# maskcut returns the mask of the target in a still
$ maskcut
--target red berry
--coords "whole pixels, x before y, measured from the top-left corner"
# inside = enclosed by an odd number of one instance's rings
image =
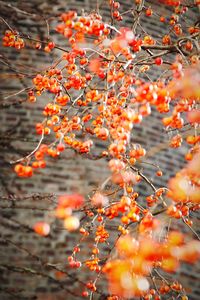
[[[159,169],[156,173],[156,175],[160,177],[161,176],[163,175],[162,171],[160,170]]]
[[[60,152],[64,151],[65,147],[65,145],[61,143],[60,142],[57,146],[57,150]]]
[[[88,297],[89,294],[88,291],[83,291],[82,294],[83,297]]]
[[[156,65],[162,65],[163,63],[163,59],[159,57],[157,57],[154,61]]]
[[[149,7],[146,11],[146,16],[151,16],[153,13],[152,9],[150,8]]]

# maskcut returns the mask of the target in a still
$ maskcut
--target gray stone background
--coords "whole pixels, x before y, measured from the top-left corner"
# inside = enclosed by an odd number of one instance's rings
[[[0,299],[4,300],[17,299],[43,299],[47,300],[62,299],[78,299],[82,286],[81,281],[86,282],[89,276],[85,269],[76,272],[69,270],[66,263],[68,256],[79,237],[75,234],[69,234],[62,228],[62,224],[54,220],[52,212],[56,204],[57,194],[76,192],[86,195],[97,187],[99,183],[104,181],[108,173],[106,161],[102,160],[93,161],[77,156],[71,151],[65,151],[58,160],[49,159],[47,168],[40,171],[31,179],[22,179],[16,177],[9,162],[29,153],[37,144],[38,138],[35,134],[35,123],[40,121],[42,116],[42,109],[48,98],[39,97],[36,104],[25,103],[26,95],[22,94],[5,100],[5,97],[31,85],[32,74],[36,74],[51,63],[59,53],[54,50],[50,56],[43,52],[30,49],[25,49],[19,52],[14,49],[3,48],[1,43],[0,48],[4,63],[1,63],[0,98],[1,129],[0,134],[1,167],[0,178],[1,207],[0,222],[0,283]],[[80,12],[83,8],[88,12],[96,9],[96,1],[84,0],[48,0],[13,1],[0,1],[0,14],[8,23],[19,31],[43,39],[47,36],[47,25],[43,19],[30,16],[21,11],[33,14],[53,17],[70,9],[74,9]],[[158,164],[164,172],[162,179],[155,178],[155,171],[152,166],[145,167],[145,172],[152,180],[156,180],[157,187],[164,185],[172,175],[184,165],[183,155],[186,150],[184,146],[177,151],[166,148],[148,160]],[[154,111],[151,116],[144,121],[143,126],[135,128],[133,138],[134,143],[140,143],[148,150],[161,143],[169,140],[169,135],[163,130],[160,118]],[[199,300],[199,265],[193,266],[186,265],[178,272],[178,276],[190,294],[190,299]],[[45,220],[52,222],[52,230],[49,238],[41,238],[32,232],[31,227],[37,220]],[[156,37],[164,33],[166,28],[159,23],[159,27],[154,18],[143,18],[143,24],[146,31]],[[152,5],[159,14],[169,16],[170,9],[158,5],[156,1],[147,1],[147,4]],[[47,261],[68,273],[62,280],[57,280],[55,276],[55,268],[44,264]],[[109,19],[109,14],[107,1],[99,1],[101,11],[105,18]],[[50,32],[58,43],[64,43],[63,39],[54,33],[54,20],[50,25]],[[154,81],[159,75],[158,69],[152,69],[148,74]],[[145,195],[151,194],[149,188],[141,184],[139,192]],[[81,256],[86,255],[91,244],[89,240],[82,248]],[[120,1],[124,10],[130,9],[132,1]],[[128,26],[133,20],[127,16],[121,24]],[[190,17],[191,22],[198,16],[195,10]],[[1,36],[7,27],[1,22]],[[30,76],[17,76],[17,70]],[[96,294],[95,299],[101,299],[100,295]],[[98,142],[97,150],[103,146]],[[117,234],[113,231],[113,237]]]

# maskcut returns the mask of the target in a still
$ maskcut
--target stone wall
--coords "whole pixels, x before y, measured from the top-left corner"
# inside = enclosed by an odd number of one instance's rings
[[[1,283],[0,292],[0,299],[4,300],[19,299],[46,299],[50,300],[69,299],[79,299],[80,291],[83,286],[80,281],[86,281],[88,276],[86,270],[78,271],[74,276],[67,266],[67,257],[79,238],[76,234],[69,234],[62,228],[62,224],[53,219],[53,210],[56,205],[56,194],[76,192],[86,195],[106,179],[108,173],[106,161],[102,160],[92,161],[75,155],[73,151],[67,151],[58,159],[49,159],[47,168],[38,172],[32,179],[22,179],[16,177],[9,162],[27,154],[36,146],[39,138],[35,134],[35,123],[41,120],[43,104],[47,101],[46,97],[39,97],[36,104],[25,103],[26,97],[25,93],[7,98],[6,97],[30,86],[32,75],[49,65],[59,54],[55,51],[50,57],[43,52],[25,48],[21,53],[13,49],[1,48],[4,64],[0,82],[1,90],[0,94],[1,122],[0,144],[1,150],[1,189],[0,246],[1,271],[0,276]],[[44,38],[47,33],[46,22],[41,18],[34,18],[32,14],[55,17],[62,12],[72,9],[90,11],[96,8],[95,1],[85,0],[51,0],[13,1],[0,1],[1,14],[10,25],[21,32]],[[164,172],[162,179],[156,178],[154,168],[150,165],[145,168],[145,174],[155,181],[158,187],[166,183],[169,177],[182,167],[184,163],[183,154],[185,150],[183,146],[179,151],[171,150],[166,147],[154,157],[149,157],[149,162],[157,163]],[[136,127],[132,138],[134,143],[140,143],[149,150],[156,145],[168,141],[169,137],[163,130],[160,119],[154,111],[151,116],[145,120],[142,127]],[[179,274],[193,300],[199,299],[199,267],[186,266]],[[50,237],[46,238],[39,237],[32,232],[32,225],[39,220],[48,220],[52,228]],[[158,27],[152,18],[145,18],[144,27],[152,32],[152,36],[156,36],[166,31],[164,26]],[[109,19],[109,13],[106,1],[98,1],[105,17]],[[91,245],[89,240],[84,246],[81,253],[82,259],[87,253],[88,249]],[[160,74],[153,68],[148,75],[155,80]],[[58,269],[71,274],[59,279]],[[141,184],[140,189],[144,195],[148,195],[150,191]],[[132,1],[126,1],[123,5],[125,10],[131,7]],[[168,9],[159,7],[155,10],[162,10],[161,14],[168,15]],[[128,25],[132,22],[131,18],[125,18],[123,24]],[[50,31],[56,39],[53,29],[54,20],[50,24]],[[7,27],[2,23],[1,35]],[[154,6],[156,1],[146,1]],[[98,142],[97,149],[103,146]],[[16,75],[20,69],[21,76]],[[100,299],[98,293],[95,299]]]

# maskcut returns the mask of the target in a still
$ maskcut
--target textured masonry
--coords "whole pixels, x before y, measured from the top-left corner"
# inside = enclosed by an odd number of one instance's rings
[[[62,224],[53,220],[52,211],[56,204],[56,194],[76,192],[86,195],[97,187],[99,183],[104,181],[108,173],[106,161],[100,160],[94,162],[75,155],[73,151],[67,151],[57,160],[50,160],[47,167],[31,179],[18,179],[12,171],[9,161],[24,155],[33,149],[39,139],[34,133],[34,124],[41,120],[42,108],[48,97],[39,97],[36,104],[25,103],[25,94],[4,100],[5,97],[23,88],[29,87],[31,83],[31,74],[39,71],[52,63],[52,58],[42,52],[37,52],[31,49],[24,49],[21,53],[11,49],[5,49],[1,48],[1,52],[4,57],[23,73],[29,73],[30,77],[25,76],[17,77],[15,71],[4,65],[0,83],[1,128],[0,139],[1,172],[0,176],[1,184],[1,205],[5,208],[1,210],[0,223],[0,259],[3,266],[0,273],[0,300],[23,299],[53,300],[70,299],[79,299],[66,290],[73,286],[72,290],[76,293],[81,287],[81,283],[72,277],[66,277],[59,281],[56,277],[55,269],[50,266],[46,266],[37,260],[37,256],[41,258],[42,262],[56,263],[62,269],[73,274],[66,266],[67,257],[78,239],[76,234],[69,234],[62,229]],[[8,2],[20,9],[31,13],[55,16],[70,9],[90,11],[96,8],[95,1],[85,0],[52,0],[16,1],[12,0]],[[35,20],[28,17],[7,6],[7,1],[0,1],[1,14],[12,26],[20,31],[36,36],[44,37],[47,33],[47,28],[44,20]],[[133,142],[140,143],[148,150],[164,141],[168,141],[169,137],[163,130],[159,117],[154,111],[151,117],[145,120],[142,128],[135,128],[133,136]],[[179,152],[165,148],[156,157],[156,161],[162,169],[167,170],[159,183],[156,177],[157,187],[167,182],[168,178],[184,165],[183,155],[185,151],[184,146]],[[186,266],[179,272],[178,276],[191,294],[190,300],[198,300],[200,291],[199,282],[199,265],[195,266]],[[38,220],[52,220],[52,231],[50,238],[39,238],[29,228]],[[151,18],[144,20],[146,29],[156,36],[163,32],[165,28],[157,26]],[[152,180],[156,179],[153,167],[149,166],[145,172]],[[109,12],[104,1],[99,1],[102,5],[103,14],[109,19]],[[81,280],[86,281],[87,272],[83,271],[75,274]],[[140,190],[145,196],[150,193],[147,187],[141,186]],[[132,6],[130,0],[123,4],[125,11]],[[160,75],[153,70],[148,75],[155,79]],[[83,247],[82,255],[87,254],[90,244]],[[162,10],[162,14],[167,14],[167,9],[156,6],[156,10]],[[9,106],[8,103],[19,100],[23,103]],[[124,20],[124,26],[128,26],[132,19],[128,18]],[[155,5],[156,1],[146,1],[150,4]],[[8,265],[19,269],[8,269]],[[22,229],[20,223],[26,224]],[[55,52],[53,59],[59,54]],[[195,18],[195,11],[191,18]],[[61,44],[64,41],[59,37]],[[113,230],[113,236],[117,233]],[[39,197],[41,193],[44,198]],[[28,249],[27,253],[23,248]],[[35,255],[30,255],[29,251]],[[44,274],[49,274],[45,278]],[[100,299],[97,294],[96,299]],[[100,143],[96,146],[101,147]]]

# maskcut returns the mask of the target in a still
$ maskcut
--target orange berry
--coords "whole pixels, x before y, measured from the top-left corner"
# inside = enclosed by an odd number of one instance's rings
[[[46,236],[49,235],[50,231],[50,227],[48,223],[42,222],[37,222],[33,227],[34,231],[38,234],[42,236]]]
[[[80,222],[78,218],[74,216],[68,216],[64,221],[64,227],[69,231],[74,231],[78,229],[80,224]]]
[[[156,175],[160,177],[161,176],[163,175],[162,171],[160,170],[159,169],[156,173]]]

